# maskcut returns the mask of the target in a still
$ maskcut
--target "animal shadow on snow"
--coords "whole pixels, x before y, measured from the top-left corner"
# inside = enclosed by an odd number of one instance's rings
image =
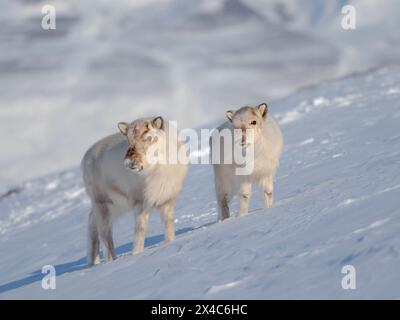
[[[36,282],[40,282],[46,274],[42,274],[41,270],[36,270],[27,277],[4,284],[0,284],[0,293],[6,292],[12,290],[29,285]],[[80,259],[62,264],[56,265],[54,266],[56,270],[56,276],[59,276],[63,274],[77,271],[82,270],[87,268],[87,261],[85,256]],[[145,247],[149,247],[158,244],[164,240],[164,234],[152,236],[145,239]],[[131,252],[132,248],[132,242],[128,243],[120,246],[115,249],[117,255],[125,254]],[[195,229],[191,227],[186,227],[176,231],[176,235],[184,234]]]

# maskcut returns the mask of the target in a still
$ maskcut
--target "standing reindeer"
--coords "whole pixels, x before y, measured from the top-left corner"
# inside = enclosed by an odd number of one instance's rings
[[[230,164],[225,161],[213,164],[214,171],[215,185],[218,207],[219,219],[223,220],[230,217],[229,206],[230,202],[233,196],[239,191],[239,215],[244,215],[248,213],[248,209],[251,196],[252,183],[258,183],[262,190],[265,207],[271,208],[273,201],[273,190],[274,178],[279,162],[283,147],[283,140],[280,128],[277,123],[272,117],[268,115],[268,106],[264,103],[254,107],[245,106],[235,111],[227,111],[226,114],[228,120],[216,129],[220,132],[225,129],[231,132],[231,137],[234,137],[234,129],[240,130],[241,136],[239,140],[239,145],[245,149],[251,145],[254,149],[254,158],[251,159],[253,169],[251,173],[244,175],[237,175],[235,170],[239,167],[233,160]],[[217,150],[213,149],[211,138],[210,145],[212,152],[224,152],[224,143],[228,143],[224,138],[220,145],[222,147]],[[253,134],[254,140],[248,139],[247,134],[249,128]],[[232,146],[238,142],[231,138],[230,142]]]
[[[121,133],[109,136],[99,141],[86,152],[81,164],[85,186],[92,203],[92,209],[89,216],[88,237],[88,266],[100,263],[99,251],[100,239],[104,246],[105,261],[111,261],[116,258],[113,241],[112,230],[113,220],[123,213],[137,209],[135,216],[135,230],[133,254],[140,253],[144,248],[144,241],[150,212],[152,208],[160,209],[162,219],[165,225],[166,242],[174,241],[174,202],[182,190],[184,181],[188,168],[187,163],[157,163],[148,160],[147,156],[150,150],[169,150],[170,143],[176,143],[177,148],[182,147],[179,141],[169,141],[168,134],[170,127],[164,121],[162,117],[138,119],[129,124],[124,122],[117,124]]]

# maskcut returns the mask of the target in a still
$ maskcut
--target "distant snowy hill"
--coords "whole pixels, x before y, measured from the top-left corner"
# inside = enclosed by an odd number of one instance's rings
[[[400,208],[399,203],[400,181],[399,163],[400,157],[400,67],[392,67],[323,84],[297,93],[270,105],[270,110],[281,124],[286,144],[276,183],[276,204],[271,210],[262,209],[259,191],[253,195],[252,213],[247,216],[216,223],[216,206],[212,183],[212,171],[209,165],[192,165],[183,193],[177,202],[176,218],[177,240],[171,244],[163,244],[163,231],[157,213],[151,217],[145,252],[136,256],[130,256],[133,222],[131,214],[121,218],[114,228],[118,257],[116,261],[89,269],[85,267],[86,243],[86,229],[89,204],[83,188],[79,170],[75,168],[22,183],[0,195],[0,299],[117,298],[181,298],[185,299],[246,298],[400,298]],[[55,265],[57,272],[57,289],[45,291],[41,287],[41,267],[48,264]],[[353,265],[356,270],[356,290],[344,290],[341,286],[343,265]]]
[[[114,131],[117,122],[132,120],[141,116],[160,115],[179,121],[180,127],[204,125],[221,116],[226,109],[281,98],[303,87],[333,78],[399,60],[400,54],[399,22],[400,2],[396,0],[367,0],[349,1],[357,7],[358,28],[354,31],[343,31],[340,24],[342,0],[123,0],[114,1],[98,0],[40,1],[14,0],[3,3],[0,12],[0,40],[2,47],[0,51],[0,142],[2,149],[0,157],[0,186],[65,168],[78,162],[87,147],[99,137]],[[41,30],[42,8],[44,4],[53,4],[57,11],[57,29],[52,31]]]

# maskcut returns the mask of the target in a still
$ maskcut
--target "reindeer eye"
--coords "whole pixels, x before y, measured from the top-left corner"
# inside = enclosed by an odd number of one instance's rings
[[[258,121],[254,120],[249,124],[254,125],[258,124],[257,123],[257,122]]]

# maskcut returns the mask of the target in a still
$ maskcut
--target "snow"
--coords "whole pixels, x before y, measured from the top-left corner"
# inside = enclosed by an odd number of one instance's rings
[[[145,251],[132,257],[133,217],[128,214],[119,219],[113,229],[118,257],[116,261],[86,269],[86,230],[89,202],[83,188],[80,172],[76,167],[40,177],[15,185],[12,192],[2,191],[0,199],[0,299],[92,299],[96,298],[159,299],[184,299],[299,298],[326,299],[383,298],[400,299],[400,239],[398,235],[400,224],[399,192],[400,188],[400,136],[399,132],[400,104],[397,94],[385,94],[394,88],[400,88],[400,67],[389,67],[372,72],[323,83],[319,86],[306,89],[271,104],[270,111],[280,122],[285,140],[285,149],[276,181],[275,204],[272,209],[264,209],[259,191],[254,189],[250,214],[244,217],[233,217],[221,223],[216,223],[217,217],[211,167],[207,165],[191,165],[185,188],[176,205],[176,240],[170,244],[163,243],[163,231],[158,213],[151,216]],[[41,267],[54,264],[57,272],[57,286],[55,290],[43,290],[41,286]],[[341,289],[342,269],[346,265],[355,266],[358,287],[354,290]],[[283,121],[296,111],[300,116]]]
[[[276,100],[307,86],[338,77],[399,61],[400,53],[399,22],[400,2],[396,0],[194,0],[125,0],[111,1],[99,0],[39,1],[15,0],[2,4],[0,15],[1,24],[0,37],[4,50],[0,50],[0,142],[2,149],[0,156],[0,187],[74,166],[88,146],[100,137],[115,131],[115,123],[149,115],[161,115],[178,121],[181,127],[200,126],[214,121],[227,109],[247,104]],[[345,31],[341,28],[341,7],[349,2],[357,8],[357,30]],[[324,96],[316,96],[303,108],[290,108],[282,120],[283,124],[299,119],[315,104],[325,106]],[[41,30],[42,8],[45,4],[55,6],[57,14],[57,29],[52,31]],[[330,99],[346,99],[338,102],[345,107],[349,102],[344,95]],[[397,96],[399,88],[389,87],[386,92]]]

